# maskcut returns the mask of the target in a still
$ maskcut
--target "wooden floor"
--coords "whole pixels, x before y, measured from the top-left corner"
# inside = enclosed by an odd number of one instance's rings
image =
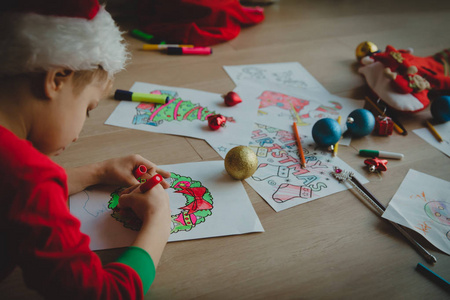
[[[345,191],[277,213],[251,188],[244,183],[253,205],[265,229],[264,233],[169,243],[162,258],[155,282],[145,299],[419,299],[444,299],[449,294],[414,269],[418,262],[426,263],[393,227],[374,213],[350,191]],[[265,6],[266,18],[262,24],[244,29],[236,39],[213,47],[213,56],[170,56],[156,52],[139,51],[142,42],[127,36],[134,56],[126,71],[118,74],[114,88],[128,89],[136,81],[197,89],[218,93],[228,92],[236,87],[221,66],[258,63],[299,62],[331,93],[363,100],[368,91],[363,79],[356,71],[355,48],[361,41],[370,40],[383,49],[388,44],[401,49],[412,47],[418,56],[427,56],[450,47],[448,26],[450,18],[450,1],[405,1],[318,0],[314,1],[281,0],[276,4]],[[402,116],[401,120],[411,134],[403,137],[395,133],[389,137],[368,136],[354,141],[349,147],[339,147],[339,157],[371,180],[366,186],[386,206],[410,168],[450,181],[450,159],[411,132],[431,116],[428,109],[418,114]],[[222,159],[204,140],[125,129],[103,124],[118,103],[111,99],[103,100],[87,121],[79,140],[55,160],[66,168],[133,153],[141,154],[159,165]],[[402,161],[389,160],[388,171],[380,175],[368,173],[356,149],[372,149],[381,148],[406,154]],[[18,269],[0,285],[0,299],[40,299],[37,295],[25,287]],[[414,235],[439,260],[431,269],[450,281],[450,257],[439,251],[422,238]],[[117,249],[98,252],[104,263],[113,261],[122,250]],[[136,27],[131,19],[121,20],[124,29]]]

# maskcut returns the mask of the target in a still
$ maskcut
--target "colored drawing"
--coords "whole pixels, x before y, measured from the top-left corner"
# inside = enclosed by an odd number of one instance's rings
[[[179,193],[184,195],[186,199],[185,206],[179,208],[181,212],[171,216],[173,225],[172,228],[171,233],[175,233],[179,231],[189,231],[198,224],[205,222],[205,218],[212,214],[213,204],[213,198],[209,190],[201,185],[201,182],[193,180],[189,177],[171,173],[170,186],[174,191],[174,193]],[[112,193],[109,201],[108,202],[108,208],[112,210],[111,216],[118,221],[122,223],[125,228],[129,228],[136,231],[139,231],[142,225],[142,221],[136,216],[132,210],[128,209],[122,209],[117,206],[120,193],[123,189],[121,188]]]
[[[274,86],[270,84],[261,85],[253,83],[245,83],[245,85],[239,85],[234,91],[239,94],[245,94],[247,99],[258,102],[258,113],[254,122],[287,131],[291,131],[294,120],[305,134],[311,135],[312,128],[317,121],[325,117],[336,119],[340,116],[346,118],[353,110],[364,107],[364,101],[357,100],[335,96],[328,93],[321,93],[305,89],[301,89],[289,87]],[[341,145],[350,145],[350,138],[345,137],[339,141]],[[341,122],[342,133],[346,131],[346,122]],[[228,142],[233,144],[233,141]]]
[[[414,230],[423,236],[440,250],[450,255],[450,203],[447,198],[450,193],[450,182],[410,169],[388,206],[383,215],[384,218]]]
[[[167,190],[170,199],[171,219],[171,234],[168,241],[175,241],[258,232],[264,231],[244,188],[242,182],[234,180],[225,173],[223,161],[207,161],[205,162],[189,163],[164,166],[160,167],[171,172],[171,177],[165,180],[171,185]],[[129,246],[134,240],[142,224],[138,217],[129,209],[119,209],[117,205],[121,188],[106,186],[95,186],[70,197],[70,211],[81,220],[81,231],[90,236],[91,240],[90,248],[95,250]]]
[[[202,186],[201,182],[192,180],[191,178],[182,176],[172,173],[171,177],[172,181],[171,187],[175,190],[175,193],[183,194],[186,198],[185,206],[180,207],[181,212],[172,216],[173,227],[171,233],[175,233],[179,231],[189,231],[197,225],[206,221],[204,219],[212,214],[213,204],[213,198],[208,189]]]
[[[254,129],[248,143],[257,155],[259,164],[257,169],[251,178],[246,179],[247,183],[256,190],[276,212],[344,190],[346,187],[331,179],[329,173],[335,164],[347,168],[351,168],[337,157],[332,157],[330,152],[315,149],[315,144],[310,136],[301,133],[302,143],[306,161],[306,168],[301,168],[296,141],[292,132],[261,124],[255,124]],[[223,143],[208,143],[224,158],[227,151],[234,146]],[[358,174],[358,178],[363,182],[368,181]]]
[[[224,100],[220,94],[190,89],[157,85],[148,83],[136,82],[130,90],[134,92],[144,93],[165,94],[169,96],[169,103],[162,104],[121,101],[104,124],[152,132],[179,135],[202,139],[219,140],[226,140],[233,143],[241,144],[247,140],[257,116],[259,102],[250,101],[245,91],[239,96],[244,100],[238,105],[229,107],[225,105]],[[219,114],[227,118],[226,126],[216,130],[211,130],[208,125],[207,117]]]
[[[167,94],[173,97],[166,104],[144,103],[140,103],[136,108],[136,114],[133,118],[132,122],[134,125],[139,124],[144,124],[154,126],[160,126],[164,121],[168,122],[175,121],[181,122],[186,121],[196,121],[207,122],[208,117],[216,114],[216,112],[208,110],[208,108],[194,103],[189,100],[184,100],[179,97],[176,91],[166,91],[157,90],[150,92],[153,94]],[[225,116],[228,122],[235,122],[234,118]]]

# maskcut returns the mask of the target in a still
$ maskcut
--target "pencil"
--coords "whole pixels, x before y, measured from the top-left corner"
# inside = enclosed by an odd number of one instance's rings
[[[437,131],[434,127],[429,121],[425,121],[427,126],[431,132],[438,141],[439,142],[443,142],[443,140],[439,133]]]
[[[304,168],[306,168],[306,163],[304,155],[303,149],[298,131],[296,122],[294,122],[293,125],[294,134],[296,139],[298,150],[301,162],[301,166]]]
[[[381,115],[384,115],[384,112],[382,111],[381,110],[370,98],[366,96],[365,98]],[[393,120],[393,125],[395,130],[399,133],[402,134],[404,134],[404,130],[397,124]]]
[[[335,143],[333,150],[333,156],[336,156],[337,154],[339,141]],[[341,116],[339,115],[337,119],[338,124],[340,124],[341,120]]]

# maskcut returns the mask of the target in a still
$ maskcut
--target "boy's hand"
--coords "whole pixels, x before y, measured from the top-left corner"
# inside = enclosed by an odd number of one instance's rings
[[[153,163],[137,154],[119,158],[110,159],[99,163],[100,165],[99,172],[99,183],[103,184],[132,186],[140,182],[134,177],[133,172],[136,168],[142,165],[146,166],[148,175],[142,176],[149,178],[153,174],[157,173],[166,178],[170,178],[170,172],[164,170],[159,168]],[[162,181],[161,184],[164,189],[171,187],[166,181]]]

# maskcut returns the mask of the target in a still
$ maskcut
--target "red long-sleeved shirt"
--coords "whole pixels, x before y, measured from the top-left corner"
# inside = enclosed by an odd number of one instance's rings
[[[89,237],[80,232],[80,221],[69,213],[68,202],[67,175],[63,169],[33,147],[30,142],[18,138],[10,131],[0,126],[0,233],[2,237],[0,241],[0,282],[18,265],[22,270],[26,285],[50,299],[143,299],[143,285],[137,272],[127,264],[115,262],[103,266],[99,258],[89,247]]]

